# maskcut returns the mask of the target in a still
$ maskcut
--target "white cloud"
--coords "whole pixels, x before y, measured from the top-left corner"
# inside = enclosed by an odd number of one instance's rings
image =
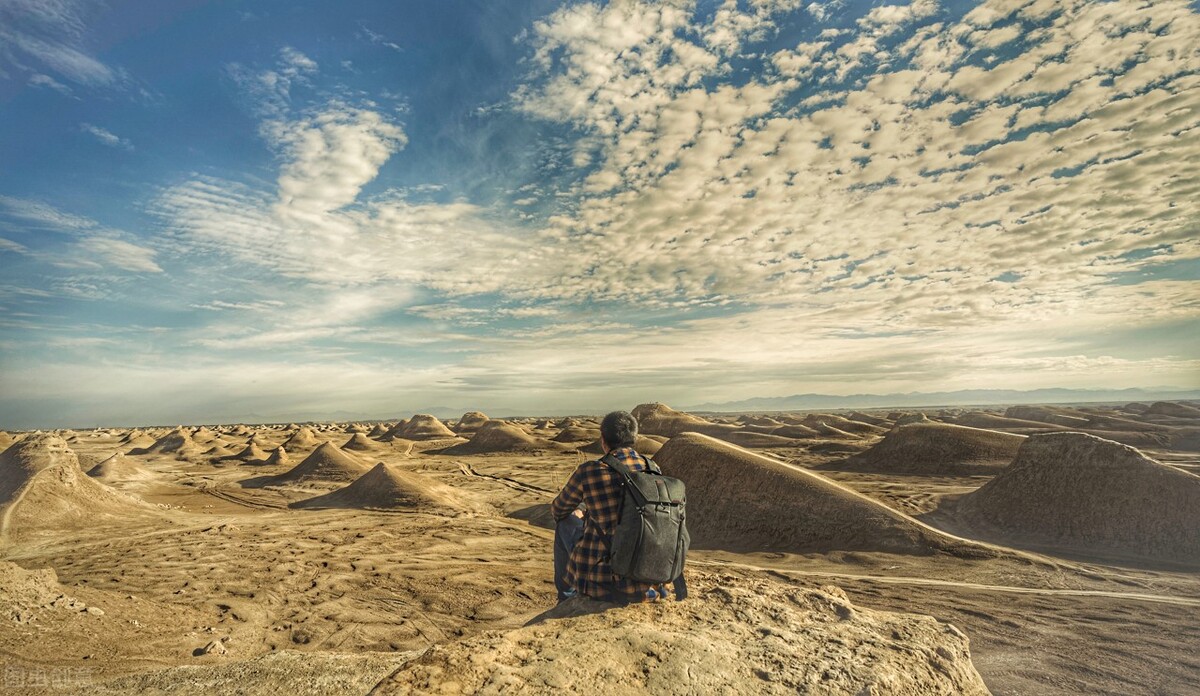
[[[57,89],[66,87],[43,73],[50,72],[78,84],[90,87],[104,87],[116,85],[124,81],[124,74],[101,61],[89,52],[86,41],[87,18],[97,4],[83,0],[6,0],[0,3],[0,59],[22,72],[32,73],[33,83]]]
[[[119,230],[103,227],[93,219],[60,210],[44,202],[0,196],[0,216],[6,215],[33,227],[24,231],[48,231],[67,235],[66,244],[41,245],[36,251],[27,251],[29,256],[63,268],[106,270],[116,269],[144,273],[161,273],[162,269],[155,262],[156,251],[142,246],[134,236]]]
[[[26,247],[18,243],[8,239],[0,238],[0,252],[9,252],[21,254],[26,253],[27,251]]]
[[[1197,218],[1180,208],[1178,163],[1194,157],[1197,116],[1186,98],[1198,60],[1195,52],[1180,51],[1200,25],[1185,3],[1158,3],[1152,14],[1126,12],[1126,3],[1063,3],[1062,16],[1024,50],[984,71],[961,62],[963,51],[947,48],[948,35],[985,48],[1011,41],[1011,28],[991,25],[1009,11],[973,12],[965,32],[953,26],[932,32],[916,25],[933,17],[936,4],[877,6],[833,49],[809,43],[771,57],[781,73],[760,75],[737,87],[721,84],[722,61],[703,63],[716,84],[702,86],[665,49],[706,31],[687,13],[681,18],[635,2],[601,8],[583,4],[557,13],[537,28],[536,57],[546,77],[517,93],[518,104],[536,116],[573,123],[601,142],[599,165],[589,176],[577,214],[558,217],[544,235],[555,251],[525,267],[529,285],[513,280],[513,293],[567,299],[636,297],[649,304],[684,302],[798,303],[840,308],[846,321],[895,327],[937,326],[1005,319],[1092,295],[1115,270],[1139,263],[1119,255],[1159,244],[1172,244],[1176,257],[1200,256],[1200,245],[1185,240]],[[835,101],[783,116],[778,109],[800,74],[839,80],[873,66]],[[1139,93],[1121,84],[1146,85],[1137,68],[1111,84],[1089,77],[1102,57],[1104,66],[1157,59],[1158,90]],[[998,102],[1059,89],[1048,107]],[[879,55],[879,38],[912,31],[894,55]],[[1015,140],[1013,122],[1032,123],[1065,124]],[[596,261],[619,246],[623,259],[598,273]],[[1003,284],[991,281],[1009,270],[1023,274],[1019,283]],[[916,60],[921,70],[890,66],[897,56]],[[944,85],[960,94],[930,100]],[[950,121],[955,112],[975,113],[962,124]],[[1158,33],[1138,29],[1148,21]]]
[[[93,235],[79,242],[79,251],[103,266],[113,266],[122,270],[138,272],[146,272],[146,274],[161,274],[162,270],[155,261],[155,251],[119,238],[110,233]]]
[[[74,96],[73,92],[70,88],[51,77],[44,74],[38,73],[31,76],[28,81],[29,84],[38,87],[43,87],[51,89],[65,96]]]
[[[83,123],[79,126],[81,130],[95,137],[98,141],[107,146],[112,147],[129,150],[134,148],[128,139],[124,139],[101,127],[87,123]]]
[[[273,69],[256,71],[235,63],[226,66],[228,74],[253,101],[254,108],[262,114],[277,116],[285,112],[290,108],[292,97],[291,92],[294,87],[309,85],[311,77],[318,71],[319,65],[303,53],[286,45],[280,50],[278,59]]]
[[[273,144],[282,150],[285,161],[279,180],[279,212],[284,215],[306,216],[317,215],[342,208],[354,202],[363,186],[374,179],[383,163],[407,143],[403,131],[378,113],[334,103],[319,113],[292,122],[274,121],[265,127]]]
[[[63,233],[76,233],[80,231],[98,227],[98,223],[89,218],[64,212],[42,202],[0,195],[0,206],[5,214],[36,225],[40,228]]]

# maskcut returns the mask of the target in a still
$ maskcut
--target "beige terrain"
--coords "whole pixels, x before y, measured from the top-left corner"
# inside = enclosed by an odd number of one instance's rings
[[[1045,406],[915,412],[684,414],[657,403],[637,406],[644,434],[638,445],[689,486],[689,600],[618,608],[576,599],[555,607],[548,503],[576,466],[597,450],[595,416],[501,421],[475,411],[447,423],[426,414],[384,423],[177,427],[0,435],[13,441],[0,456],[0,657],[6,688],[13,693],[161,694],[640,693],[979,694],[1200,694],[1200,517],[1200,410],[1190,403],[1085,407]]]

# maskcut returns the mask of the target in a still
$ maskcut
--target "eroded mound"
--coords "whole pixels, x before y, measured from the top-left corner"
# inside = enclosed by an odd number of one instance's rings
[[[34,434],[12,445],[0,455],[0,536],[20,536],[39,529],[67,527],[80,524],[93,524],[106,519],[125,519],[149,512],[152,508],[136,498],[112,489],[88,477],[80,470],[78,458],[62,438],[52,434]]]
[[[295,431],[283,444],[286,449],[293,452],[298,450],[314,447],[322,442],[311,428],[307,426],[303,426]]]
[[[773,434],[782,428],[773,429],[773,433],[765,433],[731,425],[713,424],[698,429],[697,432],[746,448],[762,448],[794,446],[798,444],[792,438]]]
[[[840,433],[847,433],[855,435],[862,435],[881,434],[887,432],[887,428],[862,421],[848,419],[837,415],[829,414],[810,414],[801,423],[820,432],[822,426],[835,429]]]
[[[1046,423],[1070,427],[1086,427],[1090,424],[1088,418],[1070,408],[1032,405],[1010,406],[1003,415],[1008,418]]]
[[[532,451],[561,448],[558,444],[553,444],[546,440],[532,435],[522,428],[506,421],[490,420],[482,425],[475,433],[468,442],[455,445],[445,450],[444,453],[453,455]]]
[[[599,437],[600,433],[598,428],[589,428],[576,425],[567,425],[551,440],[562,443],[567,442],[583,442],[594,441]]]
[[[696,694],[741,693],[774,694],[888,694],[894,696],[989,693],[971,661],[968,638],[956,628],[927,616],[869,610],[853,606],[840,588],[803,589],[756,581],[720,586],[709,578],[693,578],[694,594],[689,600],[613,608],[585,599],[568,600],[544,616],[544,621],[506,632],[492,631],[455,642],[435,645],[379,684],[371,694],[448,693],[496,693],[557,694],[586,685],[606,693]]]
[[[870,449],[841,462],[832,463],[819,468],[857,471],[935,475],[966,475],[996,473],[1009,465],[1025,438],[1024,436],[962,426],[937,423],[919,423],[897,427]]]
[[[266,461],[266,465],[283,465],[288,464],[292,461],[285,447],[282,445],[274,449]]]
[[[316,449],[297,465],[288,471],[263,481],[263,486],[282,483],[295,483],[307,481],[353,481],[369,470],[369,465],[356,457],[342,450],[330,442],[325,442]]]
[[[639,432],[643,434],[671,437],[683,432],[694,431],[704,426],[712,426],[711,422],[697,416],[673,410],[664,404],[658,402],[638,405],[631,413],[637,419]]]
[[[158,439],[147,448],[130,450],[132,454],[174,454],[180,457],[194,456],[199,454],[205,449],[193,440],[189,431],[182,428],[176,428]]]
[[[636,438],[634,449],[639,453],[645,456],[652,456],[658,452],[664,444],[657,440],[647,436],[640,435]],[[604,452],[600,440],[598,439],[584,447],[579,448],[580,452],[587,454],[602,455]]]
[[[377,451],[384,448],[380,444],[372,440],[364,432],[356,432],[341,446],[343,450],[349,450],[367,452]]]
[[[268,455],[264,452],[256,441],[251,441],[239,452],[229,458],[248,462],[253,461],[263,461],[267,459]]]
[[[1027,437],[1010,466],[982,487],[956,501],[955,508],[960,518],[978,527],[996,529],[1011,538],[1024,542],[1107,556],[1114,555],[1200,567],[1200,477],[1156,462],[1131,447],[1083,433],[1049,433]]]
[[[128,458],[123,454],[118,452],[97,464],[86,472],[88,476],[109,483],[146,478],[153,475],[137,462]]]
[[[432,415],[416,414],[409,420],[401,422],[389,432],[389,438],[401,438],[409,440],[430,440],[456,437],[455,433],[448,428],[438,419]]]
[[[1174,402],[1155,402],[1144,412],[1150,415],[1163,415],[1181,418],[1200,419],[1200,408],[1193,405]]]
[[[694,547],[735,551],[825,552],[835,550],[868,550],[923,555],[941,550],[970,554],[969,545],[947,536],[899,512],[816,474],[700,434],[689,433],[670,439],[654,457],[665,474],[679,478],[687,485],[689,530]]]
[[[332,492],[292,504],[295,508],[337,508],[407,510],[422,512],[455,514],[477,507],[473,499],[468,498],[466,494],[415,472],[405,472],[381,462],[347,486]]]
[[[460,434],[465,434],[472,433],[480,429],[483,425],[489,421],[489,417],[484,413],[477,411],[471,411],[464,414],[455,425],[454,431]]]

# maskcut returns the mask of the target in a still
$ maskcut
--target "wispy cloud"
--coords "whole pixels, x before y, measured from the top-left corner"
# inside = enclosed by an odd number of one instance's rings
[[[47,75],[39,73],[36,73],[29,78],[28,83],[33,86],[51,89],[65,96],[74,97],[74,92],[67,86]]]
[[[291,47],[286,46],[280,50],[275,66],[271,69],[257,70],[236,63],[226,66],[228,74],[249,97],[253,108],[260,113],[270,116],[275,116],[285,112],[290,108],[293,88],[310,85],[310,77],[318,71],[319,65],[301,52]]]
[[[104,128],[87,123],[81,123],[80,130],[95,137],[101,143],[110,147],[128,150],[133,150],[133,146],[129,140],[118,136]]]
[[[90,52],[86,29],[88,16],[99,4],[85,0],[4,0],[0,5],[0,60],[19,73],[34,73],[35,83],[61,90],[64,86],[43,74],[49,72],[74,83],[88,87],[106,87],[122,83],[125,79],[124,72],[103,62]]]
[[[4,196],[0,196],[0,220],[7,217],[15,221],[14,228],[20,231],[47,231],[67,235],[67,240],[61,244],[40,244],[36,252],[25,251],[31,256],[55,266],[99,270],[119,270],[148,273],[162,273],[162,269],[155,261],[156,251],[141,245],[134,236],[122,231],[102,226],[96,220],[64,211],[43,202]]]

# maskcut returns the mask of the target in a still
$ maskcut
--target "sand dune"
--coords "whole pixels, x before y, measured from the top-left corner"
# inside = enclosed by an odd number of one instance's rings
[[[990,527],[1023,542],[1105,555],[1115,555],[1200,566],[1200,477],[1150,460],[1134,448],[1082,433],[1053,433],[1030,436],[1021,446],[1013,463],[980,489],[961,498],[952,507],[957,516],[980,527]]]
[[[1028,432],[1037,431],[1043,432],[1058,430],[1066,430],[1065,426],[1057,426],[1042,422],[1012,418],[982,411],[971,411],[952,418],[954,424],[970,427],[997,430],[1024,431]]]
[[[370,452],[379,450],[385,447],[372,440],[363,432],[356,432],[340,447],[344,450],[349,450],[365,452]]]
[[[206,458],[125,457],[152,475],[129,486],[158,506],[123,517],[89,512],[87,496],[71,496],[71,512],[43,521],[36,512],[57,510],[42,486],[60,489],[58,468],[37,474],[0,542],[1,555],[28,568],[53,567],[63,582],[42,583],[0,566],[0,611],[13,606],[11,589],[30,582],[55,594],[13,622],[0,615],[0,661],[54,669],[92,668],[87,693],[367,693],[382,679],[378,692],[563,693],[591,688],[601,692],[806,693],[972,693],[961,635],[928,619],[876,610],[913,612],[951,621],[971,636],[971,662],[998,693],[1190,693],[1200,686],[1194,662],[1197,573],[1108,552],[1004,529],[984,518],[948,517],[954,502],[980,486],[978,477],[894,475],[891,470],[810,472],[812,468],[880,443],[872,457],[895,445],[904,427],[887,436],[843,431],[839,438],[814,437],[801,414],[702,417],[697,430],[748,437],[778,435],[791,427],[808,438],[758,454],[701,434],[679,436],[657,455],[669,472],[684,471],[695,544],[688,563],[693,595],[689,602],[630,607],[581,617],[583,601],[549,611],[543,624],[520,626],[553,605],[549,500],[581,461],[571,447],[467,457],[437,456],[456,440],[395,441],[363,457],[334,446],[347,440],[345,421],[304,426],[321,439],[289,455],[274,444],[301,430],[295,426],[225,427],[185,429],[199,447],[245,448],[251,439],[273,456],[266,475],[289,470],[329,439],[316,470],[355,460],[335,477],[297,477],[302,485],[258,488],[279,479],[211,465]],[[1066,411],[1122,436],[1183,438],[1194,420],[1121,408],[1078,407]],[[1122,482],[1118,487],[1175,528],[1197,528],[1163,492]],[[542,443],[574,427],[595,439],[596,420],[552,417],[555,428],[532,430],[542,416],[507,422],[526,437]],[[89,471],[119,449],[117,439],[87,429],[70,449]],[[909,441],[911,458],[940,464],[962,430],[929,425],[936,437]],[[1127,508],[1082,486],[1079,505],[1126,526]],[[1200,470],[1200,458],[1167,448],[1150,455],[1182,471]],[[1049,504],[1024,494],[1010,504],[1013,518],[1031,517]],[[920,523],[929,519],[948,532],[1025,548],[1028,554],[961,540]],[[943,409],[937,419],[962,420],[969,410]],[[1068,426],[1024,422],[1033,431],[1060,431]],[[661,436],[650,434],[638,446],[652,452]],[[110,490],[97,479],[78,475],[95,490]],[[1079,518],[1053,523],[1076,532]],[[74,598],[104,615],[71,607]],[[162,438],[172,429],[147,428]]]
[[[368,432],[368,437],[375,438],[380,438],[388,433],[389,427],[385,423],[378,423]]]
[[[52,434],[34,434],[11,446],[0,455],[0,536],[20,536],[40,530],[124,519],[144,514],[154,509],[138,499],[116,491],[88,477],[80,470],[78,458],[62,438]]]
[[[772,431],[772,434],[781,437],[792,439],[805,439],[818,437],[820,434],[815,430],[805,425],[796,423],[782,426]]]
[[[885,428],[889,428],[893,425],[888,419],[882,416],[873,415],[857,411],[849,413],[846,417],[847,419],[869,424]]]
[[[135,461],[118,452],[107,458],[86,471],[87,475],[108,484],[125,481],[142,479],[152,476],[152,472],[148,471]]]
[[[909,517],[819,475],[699,434],[688,433],[671,438],[654,457],[664,473],[681,479],[687,484],[689,529],[694,547],[735,551],[778,551],[800,553],[840,550],[873,550],[922,555],[942,550],[961,550],[966,546]]]
[[[649,436],[639,435],[636,440],[634,448],[636,451],[645,456],[652,456],[659,451],[663,444],[662,442]],[[579,448],[579,451],[588,454],[599,455],[603,454],[602,443],[598,439],[584,447]]]
[[[133,431],[122,439],[122,444],[130,448],[128,453],[132,453],[138,450],[147,450],[156,443],[156,439],[145,432],[139,431]]]
[[[497,420],[489,420],[474,433],[469,441],[449,447],[443,453],[452,455],[534,451],[539,450],[562,449],[561,445],[530,434],[522,428],[509,422]]]
[[[358,478],[370,468],[368,464],[339,448],[331,442],[325,442],[316,449],[297,465],[288,471],[261,481],[258,485],[269,485],[285,483],[295,483],[309,481],[351,481]]]
[[[234,453],[222,444],[216,444],[203,452],[204,455],[213,459],[223,459],[232,457]]]
[[[598,428],[590,428],[577,425],[567,425],[551,440],[562,443],[585,442],[593,441],[599,438],[600,433]]]
[[[294,503],[291,507],[304,508],[343,508],[366,509],[404,510],[420,512],[456,514],[474,507],[469,494],[461,492],[414,472],[406,472],[380,462],[347,486],[329,493]]]
[[[659,435],[671,437],[683,432],[694,431],[699,427],[713,425],[710,421],[693,415],[676,411],[664,404],[655,402],[636,406],[631,413],[637,419],[640,433],[648,435]]]
[[[968,638],[959,630],[930,617],[869,610],[854,606],[839,587],[782,590],[764,581],[740,582],[729,587],[704,577],[693,582],[698,591],[687,602],[664,602],[604,610],[606,605],[584,599],[570,600],[543,615],[540,621],[512,631],[488,633],[436,646],[401,668],[371,692],[376,695],[424,693],[494,693],[559,694],[588,685],[603,685],[609,693],[688,694],[956,694],[966,696],[989,693],[971,661]]]
[[[1145,412],[1149,415],[1163,415],[1181,418],[1196,419],[1200,419],[1200,407],[1188,404],[1171,402],[1156,402],[1147,408]]]
[[[1025,437],[1020,435],[955,425],[936,423],[919,423],[897,427],[870,449],[841,462],[834,462],[822,467],[850,471],[939,475],[968,475],[996,473],[1009,465]]]
[[[918,412],[916,413],[897,413],[889,414],[889,419],[893,421],[896,426],[907,425],[917,423],[932,422],[924,412]]]
[[[477,411],[471,411],[463,414],[452,430],[460,434],[467,434],[472,433],[480,429],[483,425],[489,421],[489,417],[484,413]]]
[[[285,447],[281,445],[273,450],[265,462],[266,465],[285,465],[291,463],[292,460]]]
[[[823,433],[822,426],[833,429],[838,433],[857,435],[877,435],[887,432],[887,428],[865,422],[854,420],[831,414],[809,414],[801,424]]]
[[[1081,428],[1089,426],[1089,421],[1086,417],[1076,414],[1065,408],[1033,405],[1034,406],[1012,406],[1005,410],[1004,417],[1040,422],[1071,427]]]
[[[702,433],[741,447],[752,448],[788,447],[798,445],[793,439],[777,435],[752,431],[728,426],[722,427],[711,426],[703,429]]]
[[[438,419],[432,415],[422,414],[417,414],[407,421],[403,421],[389,432],[389,438],[400,438],[417,441],[439,439],[453,438],[457,436]]]
[[[261,448],[257,441],[252,441],[240,451],[230,458],[247,462],[251,461],[265,461],[268,456]]]
[[[159,438],[147,448],[131,450],[130,454],[174,454],[180,457],[199,455],[204,449],[191,438],[190,432],[182,428],[176,428]]]
[[[322,442],[311,428],[306,425],[295,430],[292,435],[282,444],[287,450],[293,452],[314,447]]]
[[[200,426],[192,431],[191,435],[194,441],[198,443],[206,443],[210,442],[218,437],[218,435],[205,426]]]

